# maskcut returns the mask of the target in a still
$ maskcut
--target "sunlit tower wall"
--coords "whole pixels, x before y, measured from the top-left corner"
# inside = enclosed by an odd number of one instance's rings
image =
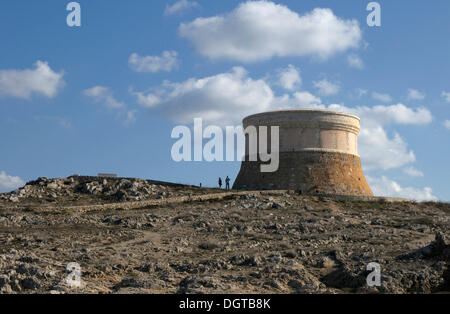
[[[233,188],[241,190],[294,190],[303,194],[373,196],[372,190],[368,184],[362,169],[357,143],[360,130],[360,120],[357,116],[335,111],[311,109],[292,109],[256,114],[245,118],[243,122],[244,129],[254,125],[259,133],[259,126],[267,126],[269,143],[271,137],[270,130],[272,126],[279,126],[279,169],[274,172],[261,172],[261,164],[268,164],[261,161],[249,161],[249,136],[246,134],[246,154]]]

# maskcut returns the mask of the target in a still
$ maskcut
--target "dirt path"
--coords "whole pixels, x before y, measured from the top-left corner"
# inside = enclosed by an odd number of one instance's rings
[[[287,193],[287,191],[246,191],[242,192],[233,192],[215,193],[200,195],[192,195],[180,197],[173,197],[164,199],[129,202],[114,203],[98,205],[76,206],[49,206],[32,208],[31,211],[35,213],[51,213],[57,211],[67,210],[73,212],[85,212],[109,210],[130,210],[151,207],[193,202],[216,201],[222,200],[228,197],[233,197],[252,194],[255,195],[281,195]]]
[[[233,191],[221,193],[212,193],[200,195],[191,195],[187,196],[166,198],[165,199],[125,202],[95,205],[85,205],[69,206],[59,205],[55,206],[33,207],[28,210],[34,213],[52,213],[56,211],[61,211],[65,210],[73,212],[80,212],[80,213],[97,211],[112,210],[131,210],[136,209],[170,205],[195,202],[215,201],[219,201],[227,198],[250,195],[265,195],[278,196],[291,192],[286,190],[274,190],[270,191]],[[373,197],[365,197],[335,196],[323,195],[323,197],[332,198],[338,200],[355,200],[376,201],[380,200],[390,202],[403,202],[409,200],[397,198]],[[17,209],[15,208],[2,208],[5,210]],[[322,195],[316,195],[320,197]]]

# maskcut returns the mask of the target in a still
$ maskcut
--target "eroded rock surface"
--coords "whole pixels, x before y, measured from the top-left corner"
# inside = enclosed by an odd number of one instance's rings
[[[126,200],[138,191],[143,199],[156,198],[161,191],[167,199],[186,193],[209,194],[212,190],[176,187],[156,186],[138,181],[90,184],[69,179],[41,179],[14,193],[0,195],[0,293],[277,293],[430,293],[450,291],[450,233],[450,204],[430,203],[337,200],[286,193],[233,195],[221,200],[213,200],[156,206],[134,210],[100,210],[88,212],[64,209],[72,198],[79,197],[75,204],[94,202],[100,204],[121,191],[127,196],[119,200]],[[381,264],[381,287],[367,287],[367,265],[371,262]],[[78,287],[71,286],[67,280],[73,273],[66,267],[71,263],[80,264],[82,285]],[[52,203],[56,206],[44,213],[33,210],[33,204],[42,205],[40,196],[48,198],[51,193],[55,194]],[[10,197],[18,197],[17,202]]]

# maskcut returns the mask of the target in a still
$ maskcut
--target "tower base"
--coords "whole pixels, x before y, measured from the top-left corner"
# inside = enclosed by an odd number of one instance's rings
[[[262,162],[254,162],[246,161],[242,162],[241,170],[234,184],[233,189],[244,190],[295,190],[304,194],[319,194],[342,195],[367,196],[373,196],[372,191],[363,173],[359,156],[350,154],[329,152],[281,152],[278,171],[271,173],[262,173],[260,166]]]

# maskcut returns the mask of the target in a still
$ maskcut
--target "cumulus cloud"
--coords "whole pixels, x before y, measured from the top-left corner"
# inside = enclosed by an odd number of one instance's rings
[[[421,100],[425,99],[426,95],[423,93],[415,89],[408,89],[408,99],[411,100]]]
[[[302,91],[304,92],[298,92],[294,93],[294,102],[293,106],[304,107],[304,108],[311,107],[317,107],[321,106],[322,102],[321,99],[306,91]]]
[[[325,79],[323,79],[323,80],[315,82],[313,82],[314,87],[318,90],[319,94],[326,96],[334,95],[340,92],[340,87],[338,83],[334,83],[329,81]]]
[[[444,125],[449,131],[450,129],[450,120],[446,120],[444,123]]]
[[[415,155],[413,151],[408,149],[408,145],[399,134],[395,133],[393,137],[389,138],[385,130],[380,126],[369,128],[361,128],[361,132],[359,138],[359,152],[363,161],[364,168],[368,170],[379,169],[387,170],[390,169],[397,168],[416,161]]]
[[[325,108],[325,105],[323,105],[321,99],[313,94],[307,91],[299,91],[292,94],[285,94],[281,96],[275,96],[271,103],[270,110],[279,110],[297,108]]]
[[[124,125],[130,125],[136,121],[136,115],[138,111],[130,109],[127,104],[116,99],[113,92],[109,87],[105,86],[94,86],[94,87],[84,90],[83,93],[85,96],[91,98],[94,102],[105,106],[111,109],[114,114],[115,114],[117,119],[121,119]],[[130,93],[132,90],[130,87]]]
[[[360,57],[354,54],[352,54],[347,57],[347,61],[350,66],[357,69],[361,69],[360,70],[364,68],[364,63]]]
[[[105,105],[110,108],[116,109],[123,108],[126,106],[124,103],[117,101],[114,97],[113,92],[108,88],[110,87],[102,86],[97,86],[90,88],[83,91],[83,94],[88,97],[92,98],[95,102],[104,104]]]
[[[180,83],[173,83],[167,82],[161,86],[158,90],[152,93],[134,93],[142,105],[153,108],[161,112],[165,116],[174,121],[182,123],[190,123],[197,117],[202,118],[206,121],[222,125],[229,123],[240,123],[242,118],[247,115],[263,111],[268,110],[274,101],[274,95],[272,90],[266,82],[262,79],[251,79],[245,69],[241,67],[234,67],[231,71],[204,78],[192,78]]]
[[[310,108],[323,108],[345,112],[357,115],[362,118],[361,133],[359,138],[360,144],[360,150],[362,157],[365,161],[365,165],[367,169],[389,169],[396,168],[415,161],[415,155],[403,138],[399,134],[395,133],[390,138],[383,126],[400,124],[405,125],[424,125],[432,122],[432,115],[427,109],[421,108],[414,110],[402,104],[389,106],[361,107],[346,107],[342,105],[331,105],[327,106],[323,105],[321,99],[306,91],[294,93],[292,97],[287,96],[283,97],[274,97],[270,109],[280,109],[289,107]]]
[[[167,16],[176,14],[189,9],[199,7],[198,3],[194,1],[193,1],[182,0],[178,1],[172,5],[167,5],[163,14]]]
[[[366,95],[368,92],[368,90],[360,88],[356,88],[358,89],[355,89],[355,93],[357,98],[361,98],[361,97]]]
[[[450,103],[450,92],[443,91],[441,95],[444,99],[445,101]]]
[[[382,105],[371,107],[347,107],[343,105],[336,104],[325,106],[320,98],[307,91],[299,91],[289,94],[277,96],[265,79],[252,79],[243,67],[235,67],[229,71],[212,76],[201,78],[192,78],[179,83],[166,82],[145,92],[132,92],[141,106],[148,107],[173,121],[181,123],[192,123],[193,119],[199,117],[210,123],[221,125],[239,125],[245,116],[265,111],[289,108],[323,108],[355,114],[361,117],[361,133],[359,139],[359,148],[364,168],[368,170],[380,169],[385,170],[402,167],[416,161],[414,152],[409,148],[407,142],[397,133],[388,133],[384,127],[391,125],[425,125],[431,122],[433,118],[430,112],[425,108],[412,109],[402,104],[388,106]]]
[[[134,123],[136,120],[136,116],[137,110],[131,110],[127,111],[126,115],[126,119],[124,123],[127,125]]]
[[[276,57],[299,56],[312,56],[325,59],[336,54],[359,46],[362,36],[359,24],[356,20],[347,20],[337,17],[331,9],[318,8],[301,16],[285,6],[268,1],[248,1],[241,4],[231,12],[225,15],[206,18],[198,18],[189,23],[181,24],[179,28],[180,36],[189,40],[193,43],[199,53],[214,60],[222,58],[247,62],[266,60]]]
[[[392,197],[400,197],[418,201],[436,201],[437,197],[433,195],[432,189],[430,187],[426,187],[422,189],[419,189],[411,187],[402,187],[396,182],[384,176],[380,178],[373,178],[367,175],[367,179],[375,195],[381,196]]]
[[[144,107],[151,108],[161,103],[161,99],[158,96],[151,93],[137,92],[133,92],[132,90],[132,94],[134,94],[137,98],[137,103],[142,106]]]
[[[387,103],[392,102],[392,97],[388,94],[384,94],[376,92],[373,92],[372,94],[372,98],[379,101],[384,102],[382,103]]]
[[[391,124],[412,125],[424,125],[432,122],[432,116],[428,109],[422,108],[414,110],[402,104],[387,106],[382,106],[368,107],[364,106],[351,108],[336,104],[328,106],[328,109],[345,112],[357,115],[361,118],[361,131],[359,137],[359,152],[363,161],[363,167],[367,170],[381,169],[386,170],[400,167],[415,162],[416,158],[414,152],[408,148],[406,141],[397,133],[394,133],[391,138],[387,133],[384,127]]]
[[[410,108],[403,104],[399,103],[391,106],[380,105],[372,107],[362,106],[353,108],[353,109],[342,107],[343,110],[351,111],[362,119],[364,124],[368,127],[378,125],[398,124],[405,125],[425,125],[430,123],[433,119],[431,112],[427,109],[423,107],[415,109]],[[339,109],[339,105],[331,105],[338,109]]]
[[[14,190],[25,185],[25,183],[20,177],[7,175],[5,171],[1,171],[0,174],[0,193],[9,191]]]
[[[51,69],[47,62],[37,61],[34,65],[34,69],[16,70],[0,70],[0,96],[14,97],[16,98],[29,99],[33,94],[42,95],[52,99],[65,84],[63,79],[64,73],[62,72],[56,72]]]
[[[289,65],[288,67],[280,71],[278,75],[279,79],[279,83],[284,89],[289,90],[294,90],[295,88],[300,86],[302,82],[299,69],[298,69],[292,65]]]
[[[424,175],[422,171],[418,170],[413,167],[408,167],[403,170],[403,171],[405,174],[411,177],[424,177]]]
[[[154,73],[162,71],[169,72],[177,68],[178,66],[178,61],[177,57],[178,55],[176,51],[164,51],[161,56],[141,56],[136,53],[132,54],[129,59],[129,65],[131,69],[137,72],[149,72]]]

